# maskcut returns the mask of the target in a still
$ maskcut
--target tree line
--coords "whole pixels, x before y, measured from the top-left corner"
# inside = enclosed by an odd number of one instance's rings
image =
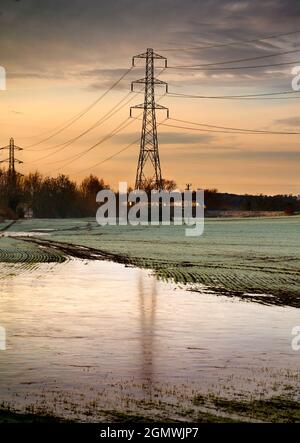
[[[45,177],[41,174],[37,172],[22,176],[17,175],[12,179],[6,172],[0,171],[0,206],[1,210],[11,216],[22,217],[27,213],[31,213],[34,217],[41,218],[57,218],[80,217],[94,216],[97,210],[96,197],[97,193],[101,190],[109,188],[109,185],[104,182],[104,180],[92,175],[86,178],[79,184],[72,180],[67,176],[63,174],[55,178],[51,177]]]
[[[5,171],[0,169],[0,217],[5,218],[21,218],[29,214],[37,218],[64,218],[91,217],[95,216],[98,206],[96,200],[96,196],[99,191],[106,189],[110,189],[110,185],[104,182],[104,180],[93,175],[86,177],[79,184],[72,180],[66,175],[62,174],[55,177],[44,176],[38,172],[32,173],[25,175],[16,174],[12,177]],[[176,183],[172,180],[163,180],[162,187],[167,190],[172,190],[176,187]],[[155,187],[152,179],[145,180],[145,190],[149,191]],[[130,192],[132,188],[127,189]]]
[[[13,177],[3,170],[0,170],[0,217],[8,218],[21,217],[30,214],[37,218],[94,217],[97,210],[96,195],[101,190],[110,189],[110,185],[101,178],[91,175],[85,178],[78,184],[62,173],[55,178],[43,175],[37,172],[22,176],[17,174]],[[300,198],[292,195],[278,195],[274,196],[258,195],[238,195],[218,192],[215,188],[211,190],[205,190],[205,205],[208,210],[270,211],[284,211],[291,214],[300,211]],[[162,185],[164,190],[173,191],[176,187],[175,180],[164,180]],[[155,187],[154,183],[150,179],[145,182],[145,190],[149,192]]]
[[[207,209],[224,211],[228,210],[235,211],[233,210],[244,211],[279,211],[284,212],[287,214],[292,214],[300,211],[300,196],[284,194],[274,195],[270,196],[261,194],[257,195],[240,195],[228,193],[220,193],[215,189],[205,191],[205,204]]]

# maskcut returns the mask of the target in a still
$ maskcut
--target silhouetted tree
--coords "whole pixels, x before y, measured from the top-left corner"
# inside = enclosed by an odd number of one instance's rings
[[[91,175],[84,179],[81,184],[79,189],[83,200],[83,205],[86,215],[93,216],[98,208],[98,204],[96,202],[96,197],[99,191],[105,189],[109,189],[109,185],[105,184],[103,179],[100,179],[95,176]]]

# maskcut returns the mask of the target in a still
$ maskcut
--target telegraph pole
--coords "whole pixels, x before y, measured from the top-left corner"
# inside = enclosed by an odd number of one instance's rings
[[[20,164],[24,162],[15,158],[15,151],[21,151],[24,149],[15,145],[14,140],[12,137],[9,142],[9,145],[4,147],[0,148],[0,151],[8,150],[9,152],[8,153],[9,155],[7,159],[0,161],[0,163],[8,163],[8,178],[9,184],[14,185],[15,185],[16,181],[16,177],[17,173],[15,167],[16,163]]]
[[[161,189],[163,184],[159,153],[158,139],[157,134],[156,109],[167,110],[167,117],[169,117],[169,109],[160,105],[155,102],[155,85],[165,85],[168,93],[168,86],[166,82],[159,80],[155,78],[155,71],[154,60],[163,60],[167,68],[167,59],[164,57],[154,52],[152,48],[148,48],[146,52],[133,57],[132,64],[134,68],[136,59],[145,59],[146,64],[145,69],[145,77],[141,79],[132,82],[131,89],[133,92],[135,83],[145,85],[144,94],[144,103],[134,106],[130,108],[130,116],[132,116],[132,109],[143,109],[143,118],[138,165],[136,174],[135,189],[143,189],[147,179],[145,168],[148,161],[150,161],[153,169],[153,173],[150,177],[154,183],[156,189]]]

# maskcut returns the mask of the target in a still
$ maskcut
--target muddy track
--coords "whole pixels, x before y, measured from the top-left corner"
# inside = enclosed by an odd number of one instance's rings
[[[4,232],[5,231],[15,224],[16,222],[16,220],[15,220],[11,222],[7,225],[4,225],[6,226],[0,228],[0,232]]]
[[[57,250],[69,256],[82,259],[95,260],[108,260],[124,264],[131,264],[130,258],[124,255],[113,254],[103,251],[89,247],[67,243],[35,238],[36,237],[17,237],[22,241],[35,244],[41,247],[48,247],[53,250]]]

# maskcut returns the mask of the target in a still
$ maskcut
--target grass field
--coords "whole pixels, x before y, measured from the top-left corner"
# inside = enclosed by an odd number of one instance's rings
[[[285,398],[275,397],[268,400],[254,400],[250,401],[238,400],[229,400],[221,397],[211,396],[206,397],[201,395],[194,397],[193,402],[194,406],[201,406],[206,408],[206,412],[199,410],[197,414],[186,409],[186,416],[183,418],[188,422],[192,421],[199,423],[227,423],[248,422],[299,423],[300,419],[299,403]],[[80,421],[78,420],[68,420],[58,417],[47,415],[47,410],[43,411],[39,409],[35,412],[33,407],[30,413],[19,413],[9,409],[0,409],[0,423],[47,423]],[[110,411],[102,411],[102,421],[115,423],[120,422],[124,423],[129,422],[137,423],[166,422],[165,416],[158,416],[152,419],[146,415],[124,413],[112,410]],[[171,420],[174,423],[182,421],[183,417]]]

